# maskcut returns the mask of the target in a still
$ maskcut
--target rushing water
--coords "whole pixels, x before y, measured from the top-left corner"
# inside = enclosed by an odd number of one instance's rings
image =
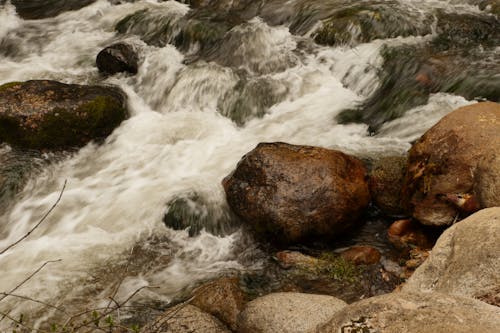
[[[44,154],[20,152],[7,146],[0,147],[0,161],[23,175],[16,175],[20,184],[2,192],[0,208],[0,250],[16,241],[32,228],[56,201],[66,180],[67,186],[57,207],[29,237],[0,257],[0,291],[9,291],[47,261],[62,260],[49,264],[15,292],[70,308],[105,305],[113,289],[121,282],[116,299],[123,300],[141,286],[156,287],[143,290],[133,299],[167,303],[197,282],[227,271],[259,270],[262,266],[262,253],[250,237],[231,219],[191,237],[187,231],[167,228],[163,222],[168,203],[174,199],[195,194],[202,198],[207,211],[227,211],[221,181],[235,166],[241,156],[263,141],[281,141],[334,148],[363,157],[404,153],[415,139],[444,115],[455,108],[473,102],[452,94],[435,93],[426,104],[407,111],[403,117],[386,122],[374,136],[365,124],[338,124],[335,119],[342,110],[353,108],[373,94],[380,84],[378,74],[383,62],[380,50],[385,46],[424,44],[432,35],[377,40],[352,46],[324,47],[313,43],[308,32],[294,36],[287,25],[270,25],[272,20],[251,18],[229,30],[218,49],[207,51],[205,57],[192,56],[200,49],[195,45],[185,50],[173,46],[172,37],[164,36],[164,43],[146,43],[135,34],[117,34],[114,26],[127,15],[146,8],[171,19],[172,25],[190,12],[189,6],[178,2],[145,0],[121,4],[100,0],[91,5],[50,19],[24,20],[18,17],[12,4],[0,5],[0,83],[42,78],[82,84],[99,83],[119,85],[128,95],[131,115],[102,145],[90,144],[75,152]],[[99,75],[94,63],[96,54],[105,46],[122,39],[134,44],[140,49],[140,67],[137,76],[118,75],[105,79]],[[412,6],[424,13],[438,7],[477,13],[479,8],[454,2],[401,0],[401,6]],[[36,310],[39,304],[10,297],[0,303],[0,310],[15,316]],[[40,325],[52,312],[47,310],[35,324]],[[157,23],[152,19],[146,30],[153,32]],[[4,320],[0,324],[2,331],[11,324]]]

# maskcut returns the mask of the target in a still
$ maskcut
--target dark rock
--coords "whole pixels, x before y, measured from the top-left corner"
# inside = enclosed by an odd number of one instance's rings
[[[113,87],[76,85],[44,80],[16,82],[0,85],[0,140],[13,145],[31,148],[64,148],[74,146],[82,146],[92,140],[106,137],[127,117],[126,96],[120,89]]]
[[[500,205],[500,197],[495,189],[500,186],[500,178],[496,173],[500,169],[495,165],[478,165],[482,158],[500,155],[500,104],[485,102],[460,108],[447,115],[421,137],[412,147],[409,153],[407,173],[403,189],[403,197],[414,217],[422,223],[427,225],[444,226],[451,225],[458,217],[474,212],[465,210],[470,207],[481,208]],[[477,180],[484,178],[488,179],[482,182]]]
[[[401,204],[401,191],[406,171],[406,164],[407,160],[406,156],[390,156],[378,159],[373,164],[369,176],[369,183],[371,196],[374,203],[386,214],[391,216],[404,214],[404,210]]]
[[[223,207],[217,202],[211,202],[205,197],[201,195],[193,193],[190,193],[176,197],[167,204],[167,210],[163,218],[165,225],[175,230],[183,230],[187,229],[190,236],[196,236],[204,229],[209,232],[216,235],[227,235],[234,231],[238,226],[236,222],[237,218],[233,215],[227,207]]]
[[[315,331],[319,333],[347,332],[420,333],[496,333],[500,324],[499,308],[468,298],[437,293],[408,293],[398,292],[389,294],[370,298],[352,304],[333,315],[329,322]]]
[[[340,256],[346,260],[355,264],[356,265],[370,265],[375,264],[379,262],[381,258],[381,253],[376,249],[372,247],[368,246],[354,246],[340,253]]]
[[[191,304],[214,316],[220,320],[233,330],[236,330],[237,318],[238,314],[242,311],[246,302],[246,294],[240,289],[238,278],[221,278],[205,284],[199,287],[195,292]]]
[[[233,211],[260,234],[284,243],[297,242],[312,236],[335,236],[353,226],[364,211],[370,200],[365,168],[362,162],[356,158],[337,151],[317,147],[292,145],[284,143],[260,143],[256,148],[244,156],[233,173],[227,177],[223,182],[228,202]]]
[[[96,1],[97,0],[11,0],[11,2],[16,8],[17,13],[24,19],[41,19],[56,16],[63,12],[80,9]]]
[[[128,73],[136,74],[138,70],[138,57],[136,51],[132,45],[124,43],[118,43],[107,47],[100,51],[96,58],[96,64],[100,72],[107,74],[113,74],[121,72],[130,72]]]

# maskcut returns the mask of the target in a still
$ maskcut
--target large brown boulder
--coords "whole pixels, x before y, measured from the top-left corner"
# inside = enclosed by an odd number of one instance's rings
[[[484,102],[460,108],[447,115],[420,138],[412,147],[409,153],[408,167],[403,189],[404,199],[413,216],[422,223],[428,225],[444,226],[452,224],[460,215],[467,215],[481,208],[500,205],[500,197],[498,189],[500,185],[498,173],[500,169],[497,164],[490,164],[500,153],[500,103]]]
[[[257,147],[242,158],[234,172],[223,181],[228,203],[234,212],[259,233],[268,236],[280,242],[297,242],[311,236],[332,236],[337,235],[354,224],[370,201],[368,186],[365,178],[366,172],[362,162],[356,158],[337,151],[318,147],[291,145],[284,143],[260,143]]]
[[[435,291],[450,294],[477,298],[481,299],[489,295],[495,295],[500,292],[500,207],[494,207],[479,211],[449,228],[440,236],[429,257],[415,272],[403,287],[404,291],[423,292]],[[500,306],[500,302],[495,304]]]
[[[500,326],[500,309],[482,302],[468,298],[437,293],[405,293],[399,292],[373,297],[351,304],[335,314],[328,323],[317,329],[318,333],[362,332],[399,333],[492,333],[497,333]]]
[[[0,86],[0,140],[13,145],[29,148],[61,148],[73,146],[81,146],[92,140],[106,137],[127,117],[126,96],[119,88],[113,87],[77,85],[45,80],[34,80],[23,82],[13,82]]]

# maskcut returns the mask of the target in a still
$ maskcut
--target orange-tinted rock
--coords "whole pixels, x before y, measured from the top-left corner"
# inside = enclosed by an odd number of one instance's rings
[[[421,137],[412,147],[409,153],[408,166],[403,189],[403,199],[414,217],[423,224],[441,226],[451,225],[457,218],[471,213],[478,209],[495,206],[500,204],[500,167],[487,161],[499,161],[494,157],[500,155],[500,103],[484,102],[460,108],[447,115]]]
[[[233,330],[236,330],[236,320],[238,315],[242,310],[246,302],[246,297],[244,293],[239,287],[237,278],[229,278],[221,278],[203,285],[196,290],[191,304],[214,316],[220,320]]]
[[[370,201],[370,196],[366,179],[366,170],[362,162],[358,159],[338,151],[317,147],[292,145],[284,143],[261,143],[253,150],[244,156],[233,173],[223,181],[228,203],[234,212],[245,222],[253,227],[256,232],[282,243],[291,243],[301,241],[311,236],[329,237],[337,235],[356,224]]]
[[[402,249],[407,248],[411,245],[423,248],[432,248],[432,242],[429,238],[423,231],[421,226],[416,222],[412,220],[408,219],[404,219],[396,221],[389,227],[388,232],[388,238],[391,243],[396,247]]]
[[[379,263],[381,256],[380,252],[376,249],[372,247],[368,246],[353,246],[340,254],[343,258],[357,265],[363,264],[368,265]]]

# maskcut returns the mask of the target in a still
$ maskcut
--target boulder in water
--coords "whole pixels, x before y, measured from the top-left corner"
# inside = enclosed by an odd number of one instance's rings
[[[134,74],[136,74],[138,70],[138,57],[136,51],[132,45],[125,43],[116,43],[105,48],[99,52],[96,58],[96,64],[100,72],[111,75],[122,72],[128,72]]]
[[[329,322],[315,331],[319,333],[355,332],[412,333],[496,333],[500,324],[500,313],[498,308],[473,299],[437,293],[409,293],[398,292],[379,296],[373,297],[351,304],[333,315]]]
[[[366,179],[366,170],[362,162],[358,159],[338,151],[316,147],[292,145],[279,143],[261,143],[253,150],[244,156],[238,164],[236,170],[223,181],[228,203],[234,212],[260,234],[282,243],[298,242],[312,236],[335,236],[354,225],[370,202],[370,196]]]
[[[447,115],[421,137],[412,147],[409,153],[408,166],[403,189],[403,198],[407,204],[412,214],[417,220],[426,225],[443,226],[451,225],[455,220],[461,216],[469,214],[481,208],[500,205],[500,197],[498,189],[500,185],[500,177],[496,174],[500,169],[496,164],[491,165],[483,162],[479,168],[478,165],[482,158],[500,155],[500,104],[485,102],[460,108]]]
[[[84,145],[92,140],[106,137],[127,117],[126,96],[121,90],[115,87],[75,85],[45,80],[36,80],[23,82],[13,82],[0,86],[0,140],[16,146],[41,149],[56,149]]]
[[[346,260],[356,265],[370,265],[378,263],[381,259],[381,255],[380,251],[373,247],[362,245],[357,246],[353,246],[346,250],[340,253],[340,256]]]

